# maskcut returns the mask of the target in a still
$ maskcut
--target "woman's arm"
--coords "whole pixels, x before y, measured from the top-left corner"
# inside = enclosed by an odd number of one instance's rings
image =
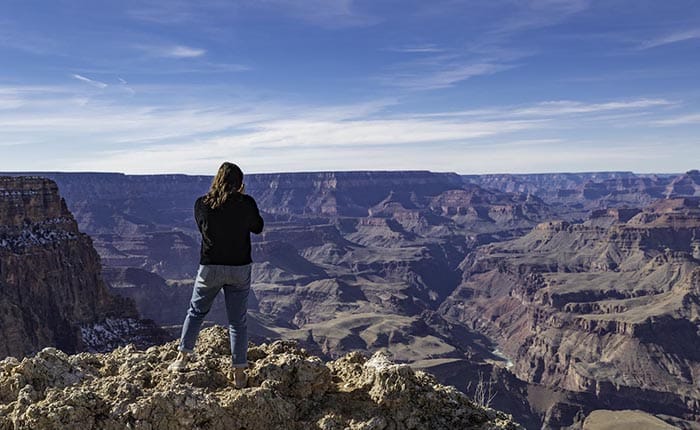
[[[204,211],[205,211],[204,205],[201,197],[195,201],[194,210],[194,215],[196,223],[200,232],[203,233],[203,224],[205,220],[205,215]]]
[[[250,224],[249,228],[251,232],[255,234],[259,234],[262,232],[264,225],[264,221],[260,214],[259,210],[255,201],[251,196],[250,201],[252,204],[252,215],[250,218]]]

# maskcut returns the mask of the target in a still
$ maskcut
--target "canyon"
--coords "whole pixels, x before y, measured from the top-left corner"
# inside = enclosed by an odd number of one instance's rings
[[[698,342],[698,317],[700,309],[700,252],[700,197],[662,199],[640,210],[620,214],[619,210],[593,213],[590,219],[578,224],[561,221],[549,221],[539,225],[523,237],[482,247],[462,262],[463,276],[461,284],[440,307],[443,314],[485,334],[496,342],[513,364],[511,370],[520,380],[594,396],[600,408],[618,409],[626,407],[697,420],[699,407],[700,346]]]
[[[497,393],[492,405],[511,414],[528,428],[580,428],[591,411],[638,409],[681,428],[691,428],[699,417],[698,396],[698,242],[700,173],[640,175],[629,172],[603,172],[524,175],[462,175],[421,171],[373,172],[264,173],[245,176],[246,192],[255,197],[267,223],[264,233],[253,238],[254,280],[249,322],[253,341],[291,339],[325,360],[336,360],[353,351],[384,352],[394,360],[435,374],[439,380],[473,395],[478,381],[486,379]],[[211,176],[38,172],[57,183],[81,230],[91,237],[102,262],[102,273],[111,293],[134,302],[138,313],[177,337],[187,306],[199,254],[199,239],[192,213],[194,199],[208,190]],[[207,317],[210,324],[227,322],[220,299]]]

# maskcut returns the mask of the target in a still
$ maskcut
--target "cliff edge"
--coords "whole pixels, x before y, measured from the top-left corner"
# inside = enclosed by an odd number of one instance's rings
[[[130,345],[104,354],[83,353],[68,355],[54,348],[45,348],[33,357],[19,361],[12,356],[0,361],[0,430],[73,428],[88,429],[257,429],[364,429],[389,430],[412,429],[522,429],[504,413],[478,406],[453,387],[439,385],[432,376],[403,365],[393,363],[380,353],[368,358],[354,352],[327,364],[290,342],[281,341],[249,347],[249,383],[247,389],[235,390],[228,378],[230,358],[228,333],[225,328],[218,326],[202,330],[196,350],[198,360],[190,365],[189,371],[177,374],[167,372],[166,367],[176,356],[176,341],[141,351]]]

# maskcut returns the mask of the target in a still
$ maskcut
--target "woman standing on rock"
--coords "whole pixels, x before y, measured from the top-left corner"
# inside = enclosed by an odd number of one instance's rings
[[[188,362],[192,360],[194,347],[203,321],[219,291],[223,288],[228,318],[234,383],[238,389],[246,386],[247,378],[244,370],[247,366],[247,304],[251,280],[251,249],[250,232],[257,234],[262,232],[264,223],[254,199],[244,193],[243,173],[237,165],[225,161],[219,169],[207,194],[198,198],[195,204],[195,219],[202,237],[200,263],[189,308],[182,329],[178,358],[167,368],[172,371],[185,371]]]

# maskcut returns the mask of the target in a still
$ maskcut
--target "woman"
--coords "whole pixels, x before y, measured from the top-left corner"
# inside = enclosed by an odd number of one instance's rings
[[[195,204],[195,219],[202,237],[200,263],[189,308],[183,325],[178,358],[167,368],[172,371],[185,371],[188,362],[192,360],[194,347],[203,321],[220,289],[224,290],[228,318],[234,383],[237,388],[245,387],[247,378],[244,370],[247,366],[247,303],[251,280],[251,250],[250,233],[260,234],[264,224],[254,199],[244,193],[243,173],[237,165],[225,161],[219,169],[207,194],[198,198]]]

